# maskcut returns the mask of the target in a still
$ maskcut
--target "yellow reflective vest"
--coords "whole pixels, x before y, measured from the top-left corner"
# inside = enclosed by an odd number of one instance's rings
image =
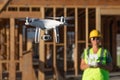
[[[94,65],[94,64],[99,62],[100,63],[104,65],[106,65],[106,64],[111,62],[112,60],[109,52],[105,49],[100,47],[98,50],[99,51],[95,54],[93,53],[93,49],[92,48],[88,49],[85,49],[82,56],[82,59],[84,59],[86,64],[90,64]],[[94,68],[89,68],[85,69],[83,73],[82,80],[109,80],[109,72],[106,70],[102,69],[98,67]]]

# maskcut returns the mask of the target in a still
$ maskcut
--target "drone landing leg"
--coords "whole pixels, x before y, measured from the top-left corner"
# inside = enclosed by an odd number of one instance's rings
[[[54,32],[56,41],[58,44],[60,42],[59,37],[59,32],[58,28],[54,28]]]
[[[35,43],[39,43],[40,39],[40,28],[36,28],[35,35]]]

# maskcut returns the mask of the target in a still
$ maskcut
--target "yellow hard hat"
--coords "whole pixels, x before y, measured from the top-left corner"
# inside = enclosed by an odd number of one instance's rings
[[[97,30],[95,29],[91,31],[89,37],[89,38],[96,37],[102,37],[100,32]]]

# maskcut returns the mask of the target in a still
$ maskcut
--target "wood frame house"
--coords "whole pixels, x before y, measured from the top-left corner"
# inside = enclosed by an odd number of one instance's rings
[[[66,78],[69,75],[79,76],[82,72],[80,69],[80,57],[84,48],[86,48],[91,45],[88,37],[89,33],[92,29],[96,29],[100,30],[103,34],[103,46],[109,50],[112,56],[113,60],[114,70],[112,71],[116,71],[120,69],[120,54],[119,50],[120,45],[119,40],[120,42],[120,0],[0,0],[0,80],[5,80],[3,79],[12,80],[48,80],[50,74],[54,80],[58,77],[59,73],[60,74]],[[74,19],[69,21],[68,22],[75,25],[73,27],[69,26],[63,26],[59,28],[60,32],[60,43],[56,43],[55,41],[54,34],[52,30],[50,31],[50,35],[52,35],[52,39],[49,41],[45,41],[41,39],[40,40],[39,44],[34,43],[33,36],[31,38],[30,34],[34,34],[34,31],[35,27],[31,26],[27,26],[27,27],[24,25],[25,21],[20,21],[17,19],[23,18],[30,17],[43,19],[47,17],[58,17],[62,16],[67,17],[74,16]],[[47,56],[48,56],[51,55],[51,60],[49,63]],[[41,31],[41,36],[44,35],[44,31]]]

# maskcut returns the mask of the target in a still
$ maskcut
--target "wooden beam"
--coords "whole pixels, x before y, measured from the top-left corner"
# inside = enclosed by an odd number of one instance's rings
[[[119,5],[120,1],[120,0],[91,0],[93,1],[89,0],[70,0],[72,1],[66,0],[33,0],[35,1],[31,0],[12,0],[11,4],[12,2],[12,5],[18,5],[23,4],[24,6],[37,5],[45,5],[43,6],[47,5],[45,6],[50,5],[64,5],[62,6],[67,5],[86,5],[84,4],[91,5]]]
[[[11,28],[6,28],[6,32],[7,42],[6,41],[7,45],[7,61],[9,58],[10,52],[9,54],[10,47],[9,49],[10,44],[9,46],[10,40],[10,35],[9,37],[10,33],[9,31],[10,29]]]
[[[15,24],[15,43],[14,41],[15,45],[15,59],[19,60],[19,56],[18,58],[19,54],[19,50],[18,41],[19,38],[18,37],[18,26],[17,28]]]
[[[88,34],[89,29],[89,25],[87,24],[89,24],[88,20],[89,20],[88,8],[87,7],[85,11],[86,15],[85,13],[86,17],[85,19],[86,21],[85,20],[86,26],[86,32],[85,30],[86,34],[86,48],[88,48],[88,36],[89,32]]]
[[[14,74],[16,74],[15,61],[15,19],[14,18],[10,18],[10,61],[9,66],[10,64],[9,71],[9,80],[16,80],[16,75]],[[11,75],[11,73],[12,73],[12,74]]]
[[[64,75],[66,76],[67,70],[67,28],[68,27],[64,26],[64,73],[65,71]],[[68,16],[67,15],[67,8],[64,8],[64,17]]]
[[[3,28],[4,26],[2,24],[1,28],[2,26],[1,30],[1,34],[0,37],[1,35],[0,42],[1,50],[0,54],[0,58],[1,60],[4,59],[5,49],[4,42],[5,44],[4,40],[5,42],[5,37],[4,36],[5,32],[5,28]]]
[[[58,78],[58,71],[57,70],[59,69],[57,69],[56,56],[56,42],[55,37],[53,37],[53,63],[54,73],[53,78],[56,79]],[[56,8],[54,6],[53,11],[53,17],[57,16],[56,15],[55,12],[56,14]],[[53,36],[55,36],[54,32],[53,35]]]
[[[100,10],[100,14],[103,15],[120,15],[120,8],[101,8]]]
[[[23,39],[22,28],[23,30],[21,23],[19,26],[19,54],[20,60],[19,58],[20,62],[20,71],[22,71],[23,70],[24,72],[22,65],[23,67]]]
[[[10,52],[9,53],[10,49],[10,27],[7,27],[6,25],[6,51],[7,57],[7,61],[9,60]],[[7,70],[9,68],[9,64],[7,63]]]
[[[0,25],[0,48],[1,46],[0,53],[0,79],[2,80],[2,76],[3,70],[2,62],[3,56],[2,57],[3,51],[3,44],[2,46],[3,42],[3,25]]]
[[[0,59],[0,80],[2,80],[2,61],[1,60],[3,59]],[[2,44],[1,40],[2,41],[1,37],[2,39],[2,28],[0,28],[0,46],[1,47],[2,47],[1,43]],[[2,52],[2,50],[0,49],[0,55]],[[0,27],[2,27],[1,24]],[[1,58],[1,55],[0,56]]]
[[[78,8],[76,6],[75,11],[75,36],[76,34],[75,39],[75,45],[76,47],[74,49],[74,64],[75,72],[75,76],[79,75],[78,74],[78,17],[77,19],[78,15]]]
[[[0,18],[9,18],[13,17],[14,18],[18,18],[31,17],[37,18],[41,16],[41,13],[39,12],[3,12],[0,14]]]
[[[45,71],[44,73],[45,69],[45,44],[44,39],[43,41],[40,37],[39,48],[39,68],[40,70],[38,72],[38,80],[45,80]],[[42,15],[40,17],[44,18],[44,7],[41,7],[41,10],[42,14],[41,12]],[[44,35],[44,31],[42,29],[40,32],[40,36],[43,36]]]
[[[0,13],[6,5],[10,0],[1,0],[0,3]]]
[[[96,29],[100,31],[101,31],[101,20],[100,9],[101,8],[97,7],[96,10],[95,14],[96,12]]]
[[[0,60],[0,80],[2,80],[2,71],[3,73],[2,68],[2,62]]]
[[[23,59],[23,70],[22,74],[23,72],[22,80],[34,80],[33,77],[33,70],[32,63],[33,65],[32,60],[32,42],[31,41],[27,41],[27,49],[28,53],[24,54]]]

